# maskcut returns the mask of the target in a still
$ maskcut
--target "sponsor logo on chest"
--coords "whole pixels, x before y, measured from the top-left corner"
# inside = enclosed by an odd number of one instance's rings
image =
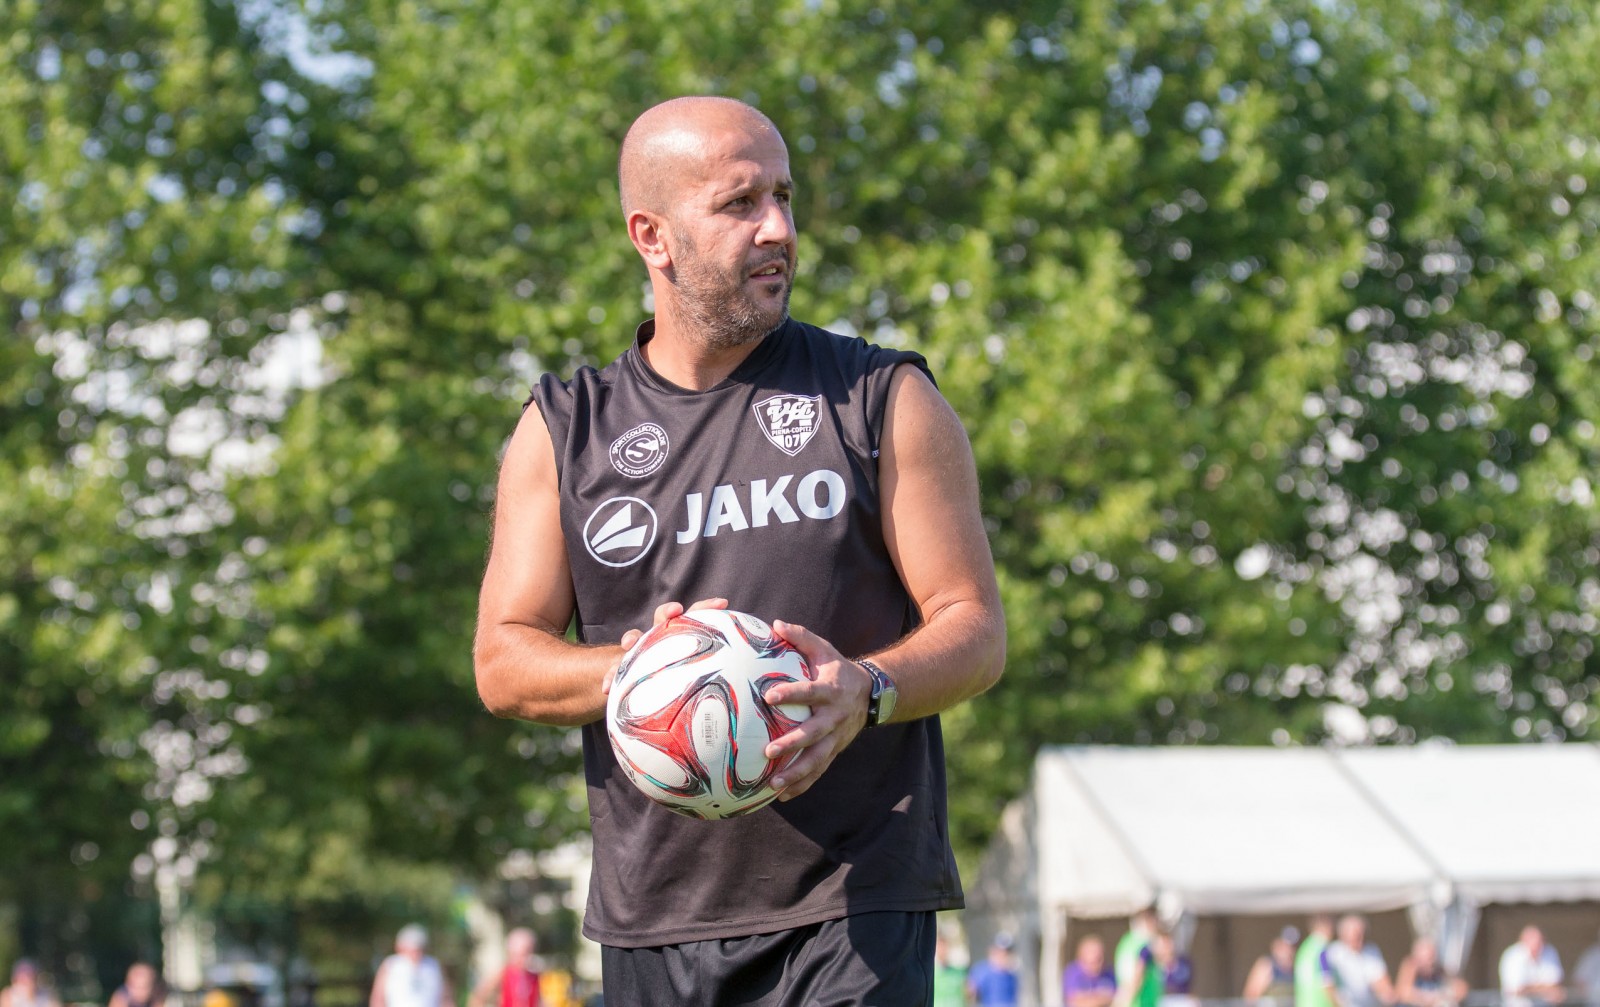
[[[743,486],[730,483],[717,485],[708,492],[689,492],[683,500],[680,525],[674,540],[679,547],[704,539],[766,527],[796,524],[803,520],[828,521],[843,513],[849,495],[843,475],[825,468],[798,477],[790,473],[772,480],[756,479]],[[658,521],[654,509],[641,498],[617,495],[604,501],[592,511],[583,528],[583,541],[590,556],[603,565],[620,568],[634,565],[650,553],[658,538]]]
[[[658,423],[644,422],[632,428],[612,442],[609,451],[610,460],[614,468],[620,473],[631,478],[644,478],[658,470],[666,461],[670,445],[666,431]]]
[[[649,553],[657,538],[659,523],[655,512],[647,502],[635,497],[619,496],[608,499],[595,508],[584,525],[583,536],[585,547],[592,558],[603,565],[619,568],[633,565]]]

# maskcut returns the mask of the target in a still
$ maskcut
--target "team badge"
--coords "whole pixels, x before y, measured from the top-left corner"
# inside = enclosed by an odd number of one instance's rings
[[[643,478],[657,471],[664,463],[667,457],[669,446],[668,436],[662,427],[652,422],[644,422],[632,428],[612,442],[609,452],[611,463],[618,472],[631,478]]]
[[[631,566],[648,554],[657,537],[658,521],[654,510],[644,501],[634,497],[612,497],[597,507],[585,524],[583,531],[584,544],[591,557],[601,564],[616,568]]]
[[[762,431],[770,442],[791,457],[797,455],[815,435],[819,424],[821,396],[804,396],[793,394],[779,394],[756,403],[752,406]]]

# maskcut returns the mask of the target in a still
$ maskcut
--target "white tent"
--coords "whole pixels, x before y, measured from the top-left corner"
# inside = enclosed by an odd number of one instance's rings
[[[1155,905],[1164,917],[1191,931],[1197,919],[1300,917],[1311,912],[1408,910],[1411,928],[1443,935],[1459,957],[1469,948],[1479,906],[1489,902],[1573,901],[1600,897],[1600,751],[1591,745],[1385,748],[1360,750],[1248,748],[1047,748],[1038,754],[1031,789],[1008,808],[969,894],[968,931],[979,947],[997,929],[1017,933],[1031,1002],[1057,1005],[1069,927]],[[1550,809],[1535,831],[1520,810]]]

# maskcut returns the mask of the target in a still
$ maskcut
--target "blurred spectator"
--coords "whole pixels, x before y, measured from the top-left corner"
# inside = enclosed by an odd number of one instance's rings
[[[1190,958],[1178,950],[1176,943],[1169,932],[1159,930],[1152,940],[1152,956],[1162,978],[1162,990],[1165,997],[1187,997],[1192,993],[1193,969]]]
[[[1271,940],[1267,953],[1256,960],[1247,976],[1241,996],[1248,1001],[1267,998],[1287,1004],[1293,999],[1294,991],[1296,945],[1300,936],[1298,930],[1291,926],[1285,928]]]
[[[1565,998],[1563,970],[1557,952],[1545,942],[1542,932],[1536,925],[1524,926],[1517,942],[1506,949],[1499,961],[1499,979],[1504,1002],[1511,1007],[1560,1004]]]
[[[381,963],[375,976],[368,1007],[453,1007],[453,996],[438,961],[425,953],[427,945],[427,931],[419,925],[410,923],[398,932],[395,944],[396,951]]]
[[[12,968],[9,985],[0,989],[0,1007],[59,1007],[59,1001],[43,986],[37,964],[25,958],[16,961]]]
[[[1588,1004],[1600,1007],[1600,939],[1593,944],[1580,957],[1573,971],[1572,979],[1579,996],[1583,997]]]
[[[1400,1002],[1411,1007],[1456,1007],[1466,995],[1468,988],[1464,980],[1447,972],[1440,961],[1436,943],[1431,937],[1416,937],[1410,953],[1401,962],[1396,973],[1396,991]]]
[[[976,1007],[1018,1007],[1020,986],[1012,954],[1013,940],[1009,934],[1002,932],[995,936],[985,959],[974,964],[968,974],[967,985],[969,995]]]
[[[967,1003],[966,988],[967,968],[954,962],[950,945],[944,934],[940,933],[936,937],[932,1007],[964,1007]]]
[[[1158,1007],[1164,994],[1164,979],[1160,963],[1156,959],[1155,944],[1162,934],[1151,913],[1151,931],[1136,948],[1126,983],[1122,977],[1122,970],[1118,968],[1116,1007]],[[1123,943],[1128,943],[1128,936],[1119,944],[1118,955],[1123,953]]]
[[[1351,914],[1341,917],[1338,923],[1336,939],[1328,945],[1326,952],[1327,964],[1333,976],[1340,1007],[1388,1007],[1396,1002],[1394,987],[1389,978],[1386,964],[1379,949],[1366,941],[1365,919],[1359,915]]]
[[[1113,968],[1116,985],[1119,991],[1131,995],[1137,989],[1133,984],[1134,973],[1140,959],[1148,950],[1150,942],[1159,927],[1159,921],[1153,910],[1148,908],[1140,911],[1131,918],[1129,930],[1119,939],[1113,954]]]
[[[166,991],[154,967],[144,962],[134,962],[126,972],[124,984],[114,991],[109,1002],[109,1007],[162,1007],[166,998]]]
[[[1063,999],[1066,1007],[1110,1007],[1115,998],[1117,988],[1115,978],[1107,963],[1104,944],[1100,937],[1088,935],[1079,940],[1074,959],[1065,970],[1063,978]]]
[[[1328,961],[1327,950],[1333,938],[1334,923],[1331,915],[1319,914],[1311,918],[1309,931],[1296,953],[1295,964],[1295,1007],[1334,1007],[1337,1003],[1334,977]]]
[[[472,990],[467,1002],[468,1007],[485,1007],[497,993],[498,1007],[540,1007],[540,975],[532,967],[532,958],[536,944],[534,933],[526,927],[517,927],[507,934],[505,944],[505,963],[499,972],[489,974]]]

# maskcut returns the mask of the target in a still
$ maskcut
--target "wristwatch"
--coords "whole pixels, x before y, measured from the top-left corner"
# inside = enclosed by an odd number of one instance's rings
[[[879,726],[885,723],[892,717],[898,698],[898,690],[892,679],[878,666],[870,660],[863,659],[856,662],[871,676],[872,682],[868,708],[866,727],[870,728]]]

